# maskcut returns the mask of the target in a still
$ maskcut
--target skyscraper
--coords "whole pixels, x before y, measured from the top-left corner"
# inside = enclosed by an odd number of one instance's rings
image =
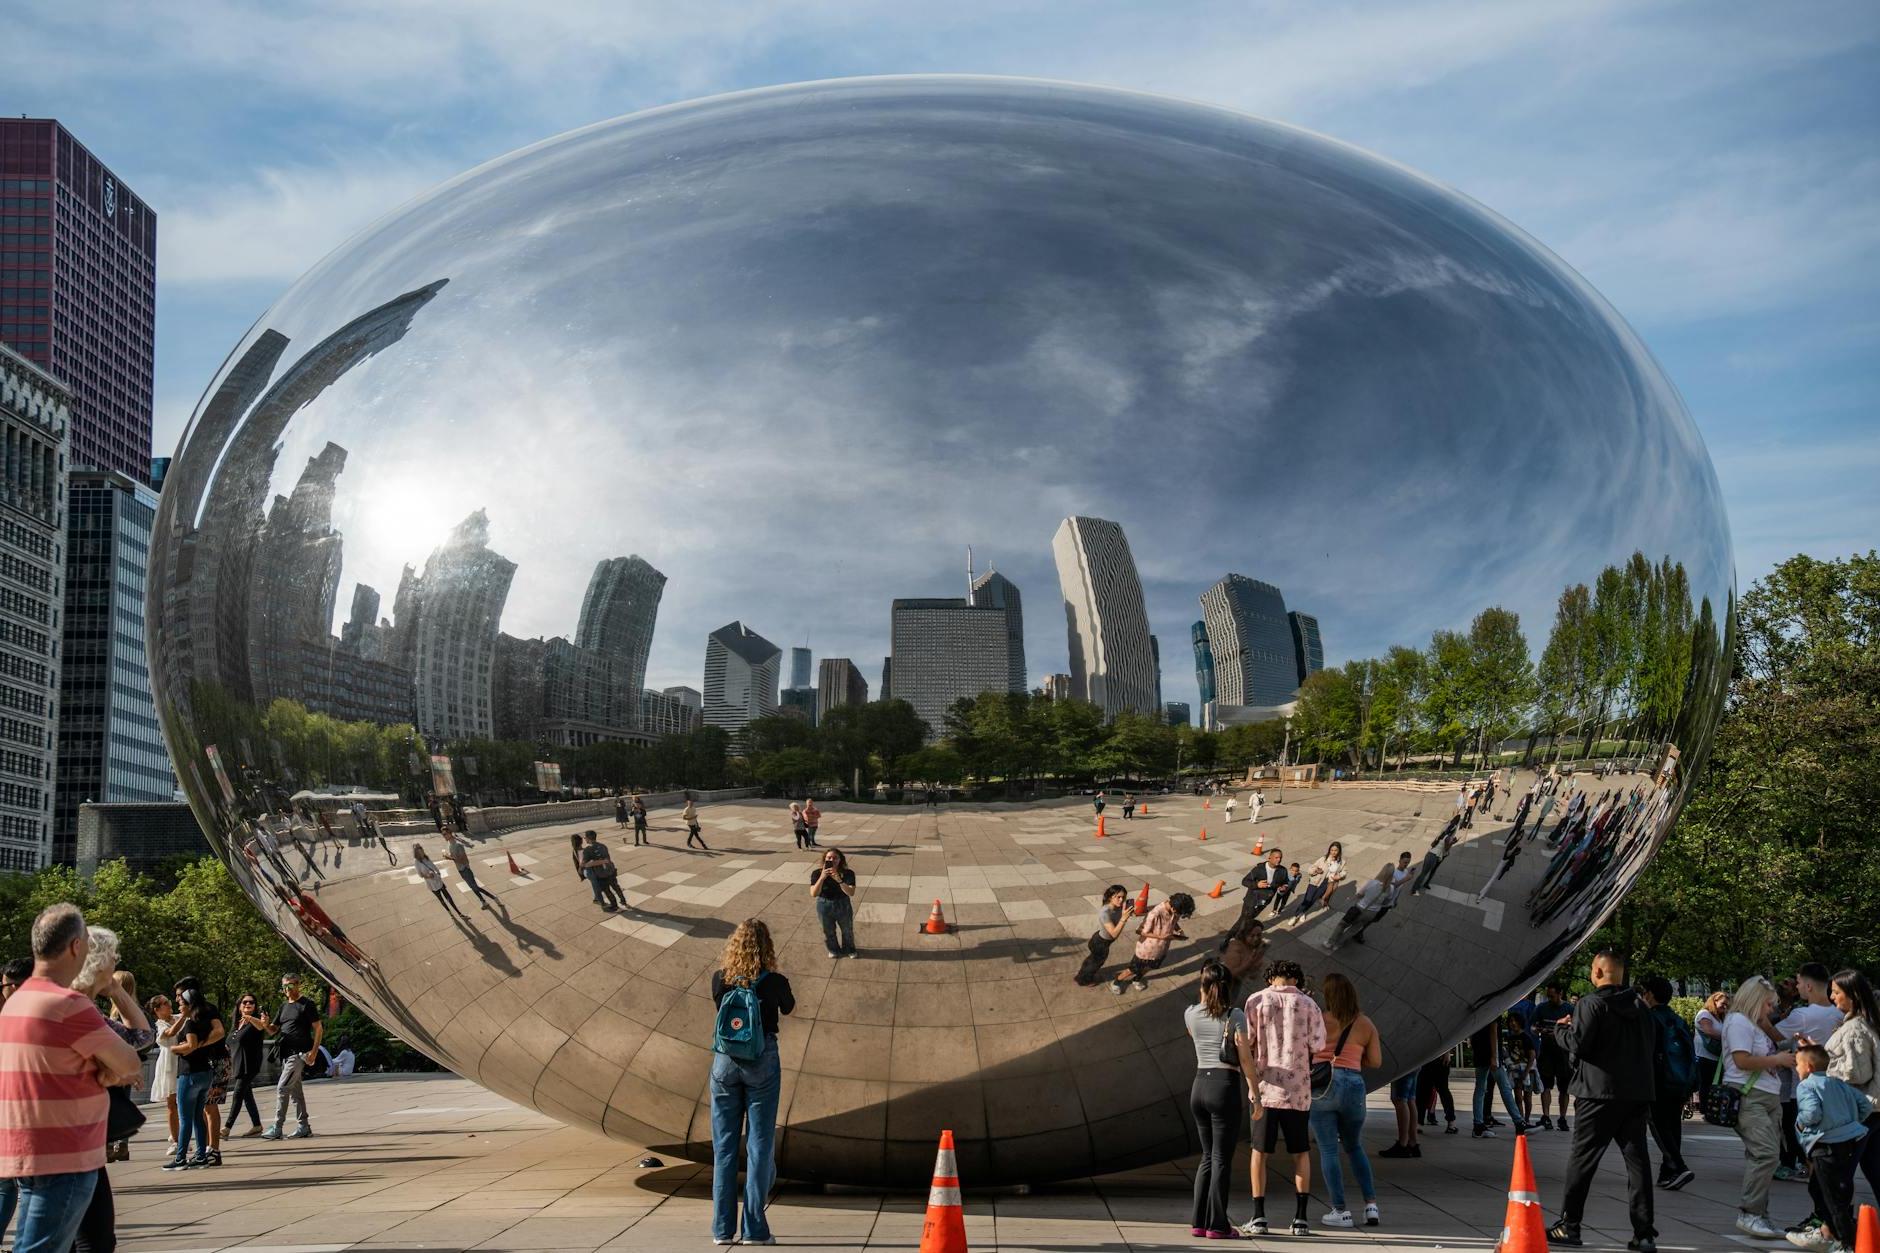
[[[1053,551],[1066,613],[1073,698],[1094,702],[1111,718],[1126,708],[1152,714],[1158,710],[1152,645],[1140,581],[1125,534],[1118,523],[1087,517],[1066,517],[1053,538]]]
[[[342,562],[342,537],[331,523],[337,480],[346,463],[347,450],[329,441],[320,453],[309,459],[290,496],[277,496],[255,542],[248,601],[248,658],[250,688],[255,705],[264,709],[277,697],[301,699],[312,683],[301,667],[301,642],[328,640],[333,617]]]
[[[989,691],[1004,692],[1010,680],[1009,633],[1005,609],[975,606],[959,598],[894,599],[891,608],[891,639],[895,698],[908,702],[928,727],[927,741],[938,739],[945,730],[945,714],[955,701]]]
[[[79,470],[70,474],[67,517],[68,546],[57,798],[54,816],[54,858],[67,864],[74,859],[79,805],[84,802],[170,801],[176,788],[170,761],[158,724],[144,649],[147,561],[158,496],[140,481],[115,472]]]
[[[697,729],[701,724],[702,696],[697,690],[686,687],[674,687],[659,691],[645,689],[642,693],[641,716],[641,729],[653,737],[684,734]]]
[[[995,571],[989,570],[971,583],[971,605],[1003,609],[1007,615],[1008,649],[1010,676],[1006,690],[1021,693],[1027,691],[1027,671],[1023,632],[1022,601],[1019,590],[1009,579]]]
[[[811,649],[805,646],[791,648],[791,670],[790,687],[800,689],[813,687],[812,656]]]
[[[814,687],[795,687],[784,689],[780,695],[778,712],[797,718],[812,727],[818,724],[818,693]]]
[[[1205,708],[1216,700],[1215,669],[1211,645],[1205,621],[1196,621],[1191,628],[1191,639],[1194,653],[1196,678],[1200,705]]]
[[[493,673],[495,669],[499,624],[517,565],[488,548],[488,515],[480,508],[463,521],[428,559],[422,576],[414,576],[408,566],[394,605],[398,660],[414,672],[418,728],[428,736],[445,739],[494,738]]]
[[[611,703],[609,719],[622,727],[637,726],[646,668],[666,576],[637,555],[602,559],[597,563],[584,596],[574,644],[603,656],[610,663]]]
[[[1159,717],[1165,708],[1162,697],[1161,664],[1158,636],[1151,635],[1150,639],[1152,663],[1154,679],[1153,697],[1154,701],[1153,715]]]
[[[70,426],[70,397],[65,388],[24,358],[0,346],[0,434],[4,440],[4,459],[0,463],[0,571],[7,579],[0,591],[0,696],[6,707],[0,730],[0,871],[32,871],[45,866],[54,854],[53,805],[58,779],[61,678],[61,556],[66,500],[65,452]],[[111,623],[107,605],[102,613],[86,609],[87,623],[108,639]]]
[[[778,707],[778,674],[781,657],[780,649],[736,620],[709,634],[704,667],[704,724],[735,733],[754,719],[774,713]]]
[[[1230,572],[1200,596],[1213,663],[1216,701],[1223,706],[1276,706],[1290,701],[1299,686],[1291,631],[1282,594],[1276,586]]]
[[[1164,721],[1171,726],[1185,726],[1190,724],[1191,718],[1191,706],[1186,702],[1166,702],[1164,708]]]
[[[826,718],[830,710],[839,706],[867,704],[868,700],[868,686],[859,669],[848,658],[823,658],[819,668],[817,718],[818,724]]]
[[[1324,668],[1324,657],[1318,622],[1315,616],[1295,611],[1288,614],[1294,646],[1298,681],[1302,684],[1309,675]]]
[[[1070,674],[1054,673],[1046,677],[1046,681],[1039,690],[1041,694],[1054,701],[1063,701],[1071,699],[1072,683]]]
[[[73,411],[68,465],[115,471],[142,483],[151,475],[151,451],[157,215],[57,121],[48,119],[0,118],[0,274],[0,340],[70,387]]]

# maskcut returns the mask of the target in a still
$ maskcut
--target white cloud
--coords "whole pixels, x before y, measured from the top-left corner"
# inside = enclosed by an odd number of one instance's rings
[[[159,272],[167,283],[187,283],[262,280],[291,281],[360,228],[457,171],[429,162],[348,162],[331,165],[264,168],[250,181],[230,188],[192,189],[193,199],[181,199],[165,210],[159,246]]]

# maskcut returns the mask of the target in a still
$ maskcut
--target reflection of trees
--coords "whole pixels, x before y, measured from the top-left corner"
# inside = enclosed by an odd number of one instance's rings
[[[1637,552],[1625,564],[1606,567],[1591,584],[1574,584],[1561,592],[1547,643],[1535,666],[1517,615],[1497,606],[1478,613],[1468,631],[1437,630],[1423,650],[1395,645],[1383,656],[1312,674],[1299,689],[1292,733],[1303,754],[1361,769],[1396,758],[1401,767],[1411,752],[1451,754],[1455,764],[1486,761],[1501,740],[1528,728],[1530,753],[1541,735],[1556,740],[1577,731],[1583,757],[1606,728],[1623,737],[1625,750],[1634,742],[1694,741],[1687,716],[1709,704],[1695,695],[1718,690],[1723,642],[1708,599],[1693,610],[1687,572],[1668,557],[1656,564]]]

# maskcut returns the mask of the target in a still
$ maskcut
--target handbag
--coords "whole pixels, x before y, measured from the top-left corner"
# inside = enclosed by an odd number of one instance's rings
[[[1237,1070],[1241,1069],[1240,1054],[1234,1039],[1234,1030],[1231,1011],[1224,1026],[1222,1040],[1217,1059],[1221,1064]]]
[[[1310,1074],[1311,1096],[1315,1101],[1329,1094],[1335,1073],[1334,1060],[1342,1050],[1355,1023],[1355,1020],[1345,1026],[1332,1050],[1333,1057],[1312,1063]]]
[[[1759,1075],[1753,1072],[1741,1087],[1725,1085],[1722,1080],[1725,1069],[1725,1058],[1719,1057],[1712,1087],[1705,1094],[1702,1111],[1703,1120],[1718,1127],[1734,1128],[1738,1122],[1742,1100],[1757,1082]]]
[[[130,1139],[142,1128],[147,1118],[131,1098],[127,1086],[114,1086],[107,1089],[108,1101],[106,1132],[106,1143],[112,1143]]]

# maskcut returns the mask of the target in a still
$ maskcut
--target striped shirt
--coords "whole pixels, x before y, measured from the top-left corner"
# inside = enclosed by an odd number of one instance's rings
[[[90,998],[40,976],[32,976],[0,1008],[0,1177],[46,1176],[103,1169],[108,1097],[95,1072],[93,1060],[102,1049],[116,1043],[116,1038]]]

